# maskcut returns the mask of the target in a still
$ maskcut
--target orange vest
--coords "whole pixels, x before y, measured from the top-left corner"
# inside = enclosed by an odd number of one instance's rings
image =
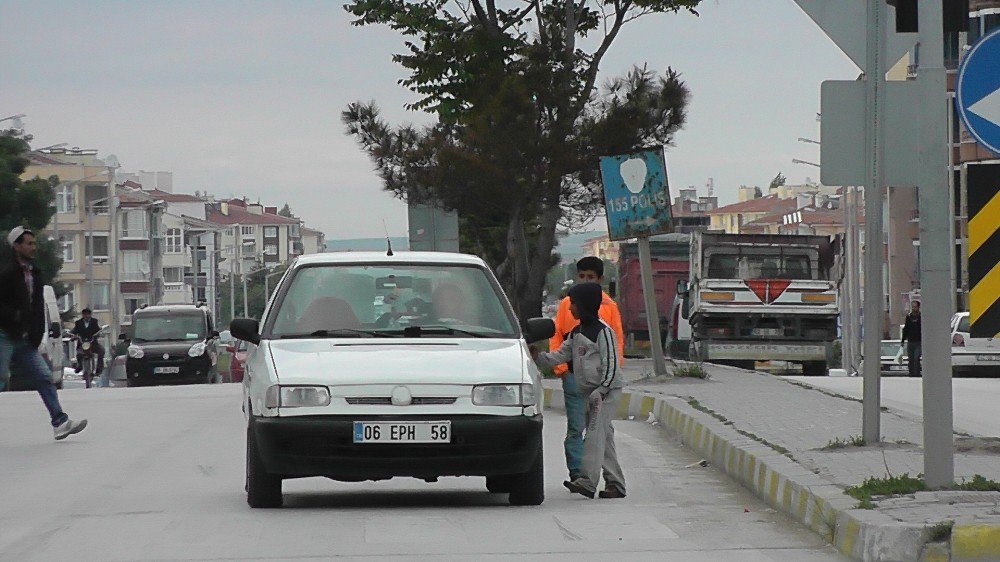
[[[624,365],[624,337],[621,316],[617,305],[608,294],[604,292],[602,301],[599,311],[599,317],[612,328],[615,333],[620,361]],[[565,297],[561,302],[555,319],[556,333],[550,340],[550,350],[554,351],[559,349],[568,334],[579,325],[579,320],[575,319],[570,310],[570,297]],[[556,375],[561,376],[567,372],[569,367],[565,364],[557,365],[553,370]]]

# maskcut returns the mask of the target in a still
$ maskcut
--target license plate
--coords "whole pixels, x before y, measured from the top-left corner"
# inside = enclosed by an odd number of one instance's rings
[[[450,421],[400,421],[398,422],[354,422],[353,443],[451,443]]]
[[[756,328],[752,330],[753,335],[758,336],[772,337],[779,336],[783,335],[783,330],[779,328]]]
[[[1000,355],[976,355],[976,359],[977,361],[1000,362]]]
[[[180,367],[154,367],[153,371],[155,375],[156,374],[175,374],[180,372]]]

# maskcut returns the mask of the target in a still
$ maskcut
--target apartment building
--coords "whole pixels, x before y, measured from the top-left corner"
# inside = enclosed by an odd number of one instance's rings
[[[112,228],[114,207],[111,197],[115,168],[108,162],[97,157],[98,150],[73,148],[32,151],[28,154],[29,164],[22,179],[59,177],[55,195],[56,211],[46,232],[60,243],[64,264],[58,279],[70,289],[59,303],[61,311],[92,309],[95,317],[101,324],[112,324],[114,296],[113,283],[114,234]]]
[[[326,252],[325,234],[320,231],[302,226],[300,230],[301,236],[302,250],[298,255],[305,255]]]
[[[221,243],[223,250],[223,260],[220,266],[222,271],[241,274],[265,267],[272,267],[285,263],[306,252],[302,239],[302,228],[300,219],[277,215],[277,207],[266,207],[259,203],[250,203],[240,199],[232,199],[212,204],[205,219],[214,225],[226,227],[222,232]]]

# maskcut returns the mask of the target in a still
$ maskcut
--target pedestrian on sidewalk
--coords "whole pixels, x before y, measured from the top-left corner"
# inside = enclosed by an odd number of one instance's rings
[[[9,379],[11,367],[16,367],[19,376],[24,377],[30,385],[36,389],[49,412],[56,441],[84,430],[88,420],[74,422],[63,412],[58,400],[56,388],[51,380],[51,370],[37,351],[45,330],[43,289],[44,284],[34,264],[37,247],[34,233],[20,225],[9,232],[7,239],[14,253],[0,262],[0,391],[4,390]]]
[[[614,330],[598,316],[603,297],[601,285],[594,283],[580,283],[569,289],[570,312],[579,322],[557,351],[545,353],[533,352],[536,361],[543,366],[550,366],[571,362],[573,371],[567,376],[573,378],[581,395],[586,397],[586,424],[582,460],[578,475],[563,484],[571,491],[590,498],[594,497],[603,471],[605,489],[599,493],[601,498],[624,498],[626,494],[624,477],[616,453],[612,420],[616,413],[622,394],[622,380],[618,342]]]
[[[587,395],[579,389],[573,376],[568,376],[569,366],[561,364],[554,367],[554,374],[561,378],[567,419],[567,430],[564,442],[564,450],[570,481],[575,480],[580,474],[583,452],[583,434],[585,423],[585,411]],[[561,302],[555,320],[555,336],[550,339],[550,352],[558,351],[569,334],[581,323],[570,312],[570,299],[567,295]],[[602,291],[599,313],[599,318],[612,328],[616,337],[619,358],[624,356],[624,339],[621,316],[617,305],[610,295]],[[604,262],[594,255],[581,258],[576,264],[577,274],[577,283],[602,283],[604,272]]]
[[[911,311],[907,314],[901,336],[901,346],[905,343],[907,347],[908,363],[908,372],[910,377],[921,377],[921,364],[922,342],[920,301],[912,301],[911,306]]]

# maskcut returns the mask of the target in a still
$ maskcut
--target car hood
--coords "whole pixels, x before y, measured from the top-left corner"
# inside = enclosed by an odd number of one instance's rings
[[[268,346],[280,384],[314,384],[337,385],[375,384],[453,384],[520,383],[526,374],[526,359],[521,340],[475,339],[448,338],[444,339],[424,339],[403,341],[385,339],[337,340],[309,340],[271,341]]]

